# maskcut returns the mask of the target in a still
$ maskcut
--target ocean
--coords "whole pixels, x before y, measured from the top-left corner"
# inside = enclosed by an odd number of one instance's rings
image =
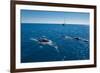
[[[21,63],[39,62],[43,62],[60,61],[65,61],[82,60],[87,60],[89,59],[89,25],[70,24],[63,25],[61,24],[48,24],[32,23],[21,23]],[[57,46],[58,47],[55,47],[51,45],[44,45],[39,43],[38,40],[43,37],[44,37],[50,40],[52,40],[53,44]],[[36,39],[38,41],[30,40],[32,39]],[[88,41],[84,41],[84,39],[87,40],[88,40]]]

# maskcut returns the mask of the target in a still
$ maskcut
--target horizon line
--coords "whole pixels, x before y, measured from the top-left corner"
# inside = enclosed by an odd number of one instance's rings
[[[57,25],[62,24],[63,24],[65,23],[21,23],[22,24],[59,24]],[[84,24],[75,23],[75,24],[72,25],[90,25],[88,24]],[[66,23],[64,24],[66,25],[71,25],[71,23]]]

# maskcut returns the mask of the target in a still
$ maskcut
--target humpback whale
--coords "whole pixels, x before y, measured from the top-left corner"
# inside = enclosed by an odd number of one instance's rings
[[[55,48],[56,49],[58,49],[58,46],[55,44],[54,43],[52,40],[46,38],[46,37],[42,37],[38,39],[33,38],[29,39],[36,42],[39,44],[44,45],[48,45]]]
[[[89,42],[87,39],[84,39],[80,37],[74,37],[68,36],[64,36],[65,39],[73,39],[78,41]]]

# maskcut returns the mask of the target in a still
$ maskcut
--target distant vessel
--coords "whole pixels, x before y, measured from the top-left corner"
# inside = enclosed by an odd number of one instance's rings
[[[65,24],[61,24],[64,26],[65,26]]]
[[[65,26],[65,17],[64,19],[64,23],[61,25]]]

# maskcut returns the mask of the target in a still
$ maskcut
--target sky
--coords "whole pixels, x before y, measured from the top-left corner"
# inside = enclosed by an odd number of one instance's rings
[[[88,25],[90,21],[89,22],[90,18],[89,20],[90,16],[89,18],[90,14],[89,13],[77,12],[65,12],[51,11],[44,11],[30,10],[21,10],[21,23],[48,23],[55,24],[53,23],[58,24],[64,24],[62,23],[69,24],[81,24]]]

